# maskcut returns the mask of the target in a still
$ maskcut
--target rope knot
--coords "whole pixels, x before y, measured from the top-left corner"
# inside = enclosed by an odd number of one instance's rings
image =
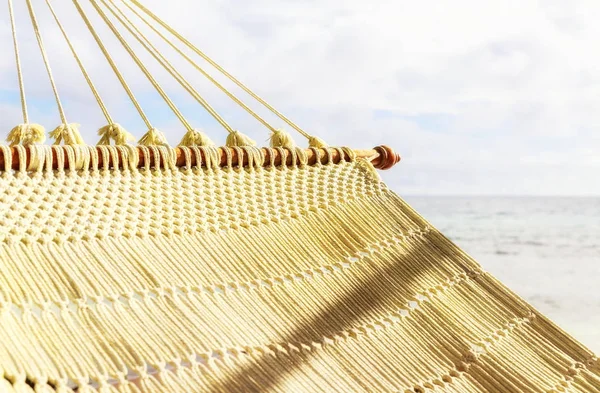
[[[289,133],[281,129],[276,129],[278,130],[272,131],[270,138],[270,146],[274,148],[281,147],[289,149],[293,149],[295,147],[295,143]]]
[[[67,124],[63,123],[52,131],[49,135],[54,139],[54,144],[57,145],[63,143],[66,145],[84,145],[85,143],[82,138],[80,134],[79,129],[80,125],[75,123]]]
[[[134,141],[135,139],[132,134],[126,131],[120,124],[116,123],[112,123],[103,127],[98,130],[98,134],[101,138],[97,145],[110,145],[110,141],[113,140],[116,145],[126,145],[128,141]]]
[[[168,145],[165,135],[156,128],[151,128],[138,142],[139,145],[150,146],[155,146],[159,145],[166,146]]]
[[[21,144],[25,146],[38,143],[44,143],[46,138],[45,131],[44,127],[38,124],[20,124],[15,127],[9,132],[7,136],[7,140],[11,146]]]
[[[247,136],[243,134],[238,131],[232,131],[228,136],[225,144],[229,147],[237,147],[252,146],[256,146],[256,142]]]
[[[325,148],[328,146],[326,142],[322,139],[314,136],[310,136],[308,140],[309,142],[309,147],[314,148],[319,148],[317,149]]]
[[[215,144],[210,138],[209,136],[202,131],[197,129],[191,129],[184,135],[179,145],[182,146],[215,146]]]

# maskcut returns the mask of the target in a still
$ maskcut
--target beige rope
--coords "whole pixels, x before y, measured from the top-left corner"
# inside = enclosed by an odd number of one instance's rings
[[[19,49],[17,37],[16,26],[13,7],[12,0],[8,0],[9,15],[11,23],[13,43],[14,48],[17,71],[20,93],[21,102],[23,118],[23,121],[26,125],[29,121],[24,84],[22,69],[20,59]]]
[[[59,19],[50,1],[51,0],[45,0],[52,14],[80,69],[97,102],[107,121],[107,125],[98,129],[98,134],[102,136],[98,144],[103,145],[110,144],[110,139],[114,140],[116,144],[121,145],[125,144],[130,140],[134,140],[133,136],[124,129],[121,125],[114,123],[113,119],[86,69],[76,51],[67,33]]]
[[[46,52],[44,43],[40,32],[39,27],[35,13],[32,5],[31,0],[26,0],[26,1],[34,31],[47,72],[58,108],[59,113],[61,120],[64,125],[68,124],[66,117],[59,95],[55,81],[53,76],[48,57]]]
[[[26,95],[25,91],[23,74],[21,65],[14,14],[12,0],[8,0],[8,5],[11,24],[13,42],[17,71],[23,119],[23,123],[16,126],[11,129],[6,138],[10,145],[17,145],[21,144],[26,145],[31,145],[37,143],[43,143],[46,137],[44,127],[38,124],[29,124],[29,119],[26,100]]]
[[[68,35],[58,17],[52,5],[51,4],[50,0],[46,0],[46,3],[61,32],[71,51],[83,75],[107,121],[109,125],[113,123],[112,117],[110,115],[108,110],[95,86],[90,77],[80,58],[77,53]]]
[[[561,392],[600,393],[600,365],[596,356],[520,299],[428,223],[357,160],[332,164],[330,149],[318,167],[309,166],[297,151],[280,151],[283,161],[289,153],[291,163],[276,169],[273,151],[236,148],[238,163],[233,165],[232,155],[217,148],[184,148],[185,167],[174,172],[171,150],[165,147],[131,148],[121,146],[32,148],[0,146],[4,167],[11,167],[13,154],[20,164],[15,171],[2,172],[2,186],[14,193],[0,199],[0,289],[0,393],[128,393],[281,391],[346,393],[388,391],[418,393]],[[27,170],[40,175],[30,182]],[[226,153],[225,167],[221,168],[220,155]],[[145,164],[139,169],[139,151]]]
[[[117,19],[136,39],[186,90],[190,94],[229,132],[234,132],[233,129],[191,85],[148,39],[131,21],[111,0],[112,6],[104,0],[101,0],[102,3]]]
[[[133,92],[125,80],[113,59],[91,23],[85,12],[80,5],[78,0],[72,0],[79,13],[86,25],[111,67],[113,71],[119,80],[129,97],[148,129],[154,129],[149,119],[143,110],[139,102],[136,98]]]
[[[257,120],[271,131],[275,133],[276,129],[237,97],[223,86],[208,73],[196,62],[186,54],[166,36],[162,33],[151,23],[145,18],[134,8],[130,4],[123,2],[124,5],[130,10],[141,20],[158,35],[169,45],[190,63],[195,68],[231,99],[245,110]],[[127,18],[129,23],[148,41],[147,37],[144,36],[124,14],[118,7],[113,0],[109,0],[119,12],[126,18]]]
[[[90,2],[94,7],[100,16],[134,61],[153,86],[184,126],[188,130],[194,130],[190,124],[166,93],[160,85],[144,65],[143,63],[135,53],[116,28],[112,22],[107,16],[104,11],[100,8],[95,0],[90,0]]]
[[[281,113],[259,96],[252,91],[240,81],[230,74],[218,64],[179,33],[142,4],[137,0],[129,0],[147,15],[163,27],[182,42],[205,60],[233,82],[239,87],[284,121],[298,132],[311,141],[317,141],[317,138],[310,135]],[[318,141],[320,143],[323,141]]]

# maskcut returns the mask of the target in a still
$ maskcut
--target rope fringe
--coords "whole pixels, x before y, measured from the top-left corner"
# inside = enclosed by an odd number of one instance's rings
[[[21,144],[25,146],[35,144],[41,144],[45,142],[46,138],[45,132],[45,128],[38,124],[20,124],[12,129],[7,136],[7,140],[11,146],[17,145]]]
[[[445,390],[462,393],[566,391],[600,393],[600,365],[595,355],[555,326],[500,283],[383,184],[371,162],[360,158],[349,148],[328,148],[324,140],[307,134],[135,0],[89,0],[95,17],[99,16],[187,130],[177,150],[169,148],[165,134],[154,128],[77,0],[72,1],[148,129],[135,147],[127,144],[134,137],[113,120],[49,1],[45,0],[106,119],[97,147],[84,145],[78,125],[67,122],[31,0],[25,1],[62,123],[49,134],[56,146],[34,145],[45,140],[44,127],[29,123],[12,4],[8,1],[24,120],[7,134],[11,146],[0,146],[4,170],[0,178],[3,190],[0,199],[0,393],[155,393],[269,391],[326,391],[331,393],[388,391],[421,393]],[[130,20],[117,4],[124,4],[227,95],[270,130],[270,148],[260,149],[250,137],[233,130]],[[194,130],[116,26],[123,26],[229,133],[225,148],[216,148],[205,132]],[[289,132],[275,129],[178,49],[182,43],[308,139],[313,166],[304,150],[296,147]],[[382,170],[399,159],[388,147],[377,147]],[[175,46],[160,31],[164,28],[180,41]]]
[[[114,123],[103,127],[98,130],[98,134],[101,138],[97,145],[110,145],[111,140],[115,142],[115,145],[126,145],[130,141],[135,141],[135,137],[124,129],[120,124]]]
[[[281,129],[279,129],[272,132],[270,139],[270,146],[274,148],[279,147],[287,148],[292,149],[296,147],[296,145],[293,139],[289,133]]]
[[[319,148],[319,149],[328,147],[327,143],[319,137],[311,136],[309,139],[309,147],[314,148]]]
[[[202,130],[193,129],[186,132],[179,144],[179,146],[215,146],[215,144],[208,136],[208,135],[201,131]]]
[[[63,143],[66,145],[85,145],[84,141],[80,134],[79,129],[80,125],[75,123],[69,124],[62,124],[49,133],[49,136],[54,139],[54,144],[57,145]]]
[[[145,146],[167,146],[168,144],[167,140],[164,134],[155,128],[151,128],[146,134],[139,139],[138,144]]]
[[[546,391],[574,370],[573,391],[600,393],[593,355],[569,336],[551,327],[537,314],[428,223],[383,184],[374,180],[350,153],[342,163],[329,165],[334,149],[328,149],[324,165],[307,166],[296,152],[290,151],[292,166],[260,166],[260,159],[274,160],[272,152],[285,149],[234,148],[245,157],[220,168],[219,149],[207,147],[184,147],[188,167],[175,169],[169,147],[88,146],[0,147],[10,165],[12,150],[21,157],[29,155],[40,167],[25,166],[2,174],[1,183],[14,193],[0,199],[0,289],[0,375],[12,385],[7,392],[114,393],[177,393],[203,391],[326,391],[334,393],[377,391],[426,392],[447,388],[457,393],[520,391],[527,393]],[[135,159],[142,159],[145,165],[138,169]]]
[[[226,142],[226,146],[231,147],[249,147],[256,146],[256,142],[247,136],[237,131],[232,131],[227,137]]]

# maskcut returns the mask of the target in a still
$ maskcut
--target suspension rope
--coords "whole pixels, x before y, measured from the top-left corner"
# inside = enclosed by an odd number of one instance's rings
[[[97,44],[103,53],[109,64],[138,112],[138,113],[146,125],[148,129],[152,130],[154,128],[131,89],[102,41],[85,12],[80,5],[78,0],[72,0],[78,12],[84,21],[88,29],[94,38]]]
[[[90,0],[90,2],[94,7],[100,16],[123,46],[131,57],[166,103],[188,131],[194,130],[190,124],[160,85],[147,69],[142,62],[119,32],[112,22],[105,13],[99,6],[95,0]]]
[[[233,82],[239,87],[272,112],[306,138],[310,140],[315,138],[303,130],[293,122],[281,113],[259,96],[252,91],[240,81],[230,74],[218,64],[178,32],[143,5],[137,0],[130,0],[134,5],[140,9],[147,15],[163,27],[188,47],[214,67]],[[122,0],[125,4],[125,0]]]
[[[68,123],[66,117],[60,98],[56,84],[53,76],[49,61],[36,17],[31,0],[26,0],[26,2],[29,12],[30,17],[38,44],[52,88],[58,108],[58,109],[62,124],[66,126]]]
[[[196,62],[186,54],[171,40],[167,37],[151,23],[145,18],[134,8],[130,4],[123,2],[127,8],[131,11],[151,29],[184,58],[197,70],[231,99],[245,110],[257,120],[271,131],[275,133],[276,129],[259,115],[255,112],[242,101],[217,81]],[[124,18],[128,19],[128,23],[142,35],[146,41],[149,41],[147,37],[132,23],[130,19],[126,17],[122,10],[120,10],[113,0],[109,0]]]
[[[272,132],[271,146],[282,146],[293,145],[292,139],[285,131],[277,129],[209,74],[185,49],[190,49],[202,58],[245,92],[309,140],[309,147],[326,147],[323,141],[307,133],[243,84],[137,0],[89,0],[93,7],[92,13],[97,13],[164,101],[188,131],[181,144],[207,143],[207,136],[194,129],[178,107],[153,75],[122,33],[123,26],[193,98],[228,131],[227,146],[249,146],[255,143],[247,137],[233,129],[178,70],[174,65],[157,47],[142,29],[137,18],[139,19],[190,64],[228,97]],[[108,122],[108,126],[100,128],[99,133],[104,141],[113,140],[118,144],[124,143],[130,135],[119,125],[114,122],[106,104],[99,92],[50,0],[45,0],[47,6],[99,107]],[[54,96],[62,124],[49,134],[55,138],[55,143],[78,144],[83,143],[76,124],[68,124],[67,119],[35,12],[32,0],[25,0],[33,28]],[[164,135],[154,128],[142,107],[91,21],[79,0],[72,0],[74,5],[140,116],[149,130],[138,143],[145,144],[167,144]],[[15,127],[9,134],[8,140],[13,144],[20,143],[24,144],[39,143],[44,139],[43,127],[36,125],[28,125],[29,119],[23,73],[18,43],[13,0],[8,0],[9,10],[24,124]]]
[[[29,120],[26,99],[26,95],[24,85],[24,81],[21,64],[17,37],[16,24],[15,20],[12,0],[8,0],[9,15],[11,23],[13,42],[17,71],[22,111],[23,120],[24,124],[28,124]]]
[[[136,39],[186,90],[191,95],[229,132],[234,132],[233,128],[228,124],[181,74],[160,52],[139,29],[135,26],[127,16],[111,1],[112,6],[108,4],[105,0],[99,0]]]
[[[46,0],[46,3],[61,32],[69,47],[83,75],[108,123],[109,124],[113,124],[113,121],[108,110],[95,86],[90,77],[80,58],[77,53],[68,35],[58,17],[52,5],[50,0]]]

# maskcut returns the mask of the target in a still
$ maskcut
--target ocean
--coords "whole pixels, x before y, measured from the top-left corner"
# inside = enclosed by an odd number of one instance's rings
[[[581,198],[553,197],[432,197],[409,196],[403,198],[432,224],[477,260],[485,270],[494,275],[519,295],[596,353],[600,353],[600,197]]]

